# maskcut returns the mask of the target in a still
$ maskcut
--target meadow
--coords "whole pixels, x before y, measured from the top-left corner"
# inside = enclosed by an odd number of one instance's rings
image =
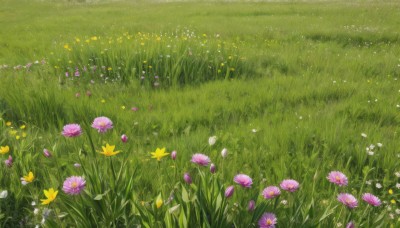
[[[347,227],[400,227],[400,32],[399,27],[400,3],[396,1],[221,2],[217,1],[166,2],[160,1],[55,1],[0,0],[0,203],[0,227]]]

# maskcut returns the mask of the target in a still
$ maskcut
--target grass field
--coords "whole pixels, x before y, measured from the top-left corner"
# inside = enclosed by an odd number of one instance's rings
[[[120,1],[112,2],[0,0],[0,154],[1,158],[0,195],[0,227],[272,227],[276,221],[276,227],[351,227],[350,221],[357,227],[400,227],[400,127],[400,3],[396,1],[268,2],[194,2]],[[300,186],[286,187],[282,180],[295,179]],[[280,187],[280,194],[265,191],[268,186]],[[106,121],[93,120],[100,116],[108,117],[113,127]],[[333,170],[346,175],[328,178]],[[67,128],[71,123],[80,124],[80,130]]]

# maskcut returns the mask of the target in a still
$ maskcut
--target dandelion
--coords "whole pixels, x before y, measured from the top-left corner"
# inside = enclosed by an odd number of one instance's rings
[[[189,174],[190,173],[185,173],[183,179],[184,177],[184,181],[188,184],[190,185],[192,182],[192,180]]]
[[[381,202],[379,198],[372,194],[368,193],[364,193],[362,197],[363,200],[369,204],[376,207],[381,205]]]
[[[221,151],[221,155],[224,159],[227,155],[228,153],[228,150],[225,148],[223,148],[223,150]]]
[[[276,197],[280,195],[281,193],[280,189],[278,187],[274,186],[270,186],[266,188],[265,188],[262,193],[263,197],[266,199],[271,199]]]
[[[243,174],[239,174],[234,177],[234,182],[241,185],[243,187],[247,188],[251,188],[252,183],[253,183],[251,178],[247,175]]]
[[[203,154],[197,153],[192,156],[191,162],[195,163],[201,166],[206,166],[211,162],[209,157]]]
[[[10,168],[10,166],[11,168],[13,164],[13,160],[11,155],[9,155],[8,160],[7,158],[4,162],[6,166]]]
[[[171,154],[171,158],[172,160],[176,160],[177,152],[176,151],[172,151]]]
[[[281,188],[286,191],[293,192],[297,191],[298,187],[299,189],[299,183],[295,180],[289,179],[287,180],[283,180],[280,185]]]
[[[47,199],[41,199],[42,203],[42,205],[46,205],[55,200],[56,197],[58,193],[58,191],[54,191],[53,187],[48,190],[44,190],[44,193]]]
[[[396,200],[392,199],[390,202],[393,204],[396,204]]]
[[[161,159],[162,158],[168,155],[168,154],[170,154],[165,152],[165,148],[159,149],[161,148],[157,148],[155,152],[151,152],[152,157],[150,158],[154,158],[158,160],[156,161],[160,161]]]
[[[10,149],[9,146],[5,145],[7,146],[0,146],[0,154],[5,155],[3,154],[9,153]]]
[[[250,212],[254,211],[255,207],[255,201],[254,200],[250,200],[248,206],[248,211]]]
[[[51,157],[51,154],[49,150],[45,149],[43,151],[44,156],[47,157]]]
[[[258,222],[259,227],[262,228],[274,228],[277,223],[277,219],[275,215],[276,214],[270,213],[264,213]]]
[[[342,173],[338,171],[333,171],[328,174],[327,178],[329,181],[330,182],[335,184],[339,186],[347,186],[348,182],[348,180],[346,176]]]
[[[35,177],[32,172],[29,172],[28,175],[21,177],[21,183],[24,185],[26,185],[32,182],[35,178]]]
[[[124,144],[125,143],[128,141],[128,137],[124,134],[122,135],[121,136],[121,140]]]
[[[234,191],[234,186],[230,186],[226,188],[225,193],[226,194],[224,194],[226,198],[229,198],[233,195]]]
[[[80,176],[71,176],[66,179],[63,184],[63,190],[66,194],[73,195],[77,195],[81,193],[85,187],[86,186],[86,182],[84,178]]]
[[[103,151],[101,152],[100,153],[108,157],[113,156],[121,152],[119,151],[114,151],[115,147],[115,145],[110,146],[107,142],[106,147],[102,146]]]
[[[340,202],[346,206],[351,209],[357,207],[358,205],[358,203],[356,199],[353,195],[346,193],[340,193],[337,198],[339,202]]]
[[[104,133],[110,129],[114,128],[113,127],[113,124],[111,120],[109,118],[105,117],[99,117],[95,118],[92,124],[92,127],[98,130],[99,133]]]
[[[391,189],[389,189],[388,192],[391,196],[393,194],[393,190]]]
[[[25,129],[26,127],[26,125],[22,125],[21,124],[20,129]]]
[[[210,138],[209,136],[208,142],[210,146],[214,145],[216,143],[217,137],[215,136],[211,136]]]
[[[66,137],[76,137],[82,134],[82,132],[81,128],[79,124],[68,124],[63,127],[62,135]]]

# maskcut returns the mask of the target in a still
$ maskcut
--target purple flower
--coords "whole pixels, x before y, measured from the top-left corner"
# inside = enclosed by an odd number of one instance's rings
[[[121,141],[124,143],[126,143],[128,140],[128,138],[124,133],[121,137]]]
[[[298,187],[299,189],[299,184],[296,180],[288,179],[287,180],[283,180],[280,185],[281,188],[286,191],[293,192],[297,191]]]
[[[82,166],[78,163],[76,163],[75,162],[74,167],[79,168]]]
[[[347,186],[348,182],[348,180],[346,176],[342,173],[338,171],[333,171],[328,174],[327,178],[329,181],[330,182],[335,184],[339,186]]]
[[[263,190],[262,194],[265,199],[271,199],[276,197],[280,195],[281,193],[279,188],[275,186],[269,186]]]
[[[62,135],[66,137],[74,137],[78,136],[82,134],[82,132],[81,128],[79,124],[68,124],[64,126],[63,129]]]
[[[63,184],[63,190],[66,194],[73,195],[77,195],[81,193],[85,187],[86,186],[86,182],[84,178],[79,176],[71,176],[66,179]]]
[[[65,76],[68,77],[69,77],[69,72],[65,72]]]
[[[355,228],[355,225],[353,221],[350,221],[346,226],[346,228]]]
[[[192,182],[192,180],[189,174],[190,173],[185,173],[184,176],[184,181],[188,184],[190,185]]]
[[[233,195],[234,191],[234,186],[230,186],[226,188],[225,193],[225,197],[228,198],[229,198]]]
[[[51,157],[52,156],[49,150],[45,149],[43,151],[44,156],[47,157]]]
[[[171,159],[174,160],[176,159],[177,153],[175,150],[171,152]]]
[[[9,155],[8,159],[7,159],[4,161],[6,166],[10,168],[10,166],[11,168],[13,164],[13,160],[11,155]]]
[[[251,188],[252,183],[253,183],[251,178],[247,175],[243,174],[239,174],[234,177],[234,182],[241,185],[243,187],[247,188]]]
[[[79,77],[80,75],[80,73],[78,69],[77,68],[74,74],[74,76]]]
[[[210,158],[207,156],[206,155],[197,153],[192,156],[191,162],[195,163],[201,166],[207,166],[210,162]]]
[[[368,193],[364,193],[362,197],[363,200],[369,204],[376,207],[381,205],[381,202],[379,198],[372,194]]]
[[[254,211],[255,207],[255,201],[254,200],[250,200],[248,206],[248,210],[249,212]]]
[[[98,117],[96,118],[95,118],[92,124],[92,127],[98,130],[98,132],[103,133],[112,128],[113,128],[113,124],[111,120],[109,118],[105,117]]]
[[[277,223],[277,219],[275,215],[276,214],[270,213],[264,213],[258,222],[259,227],[262,228],[274,228]]]
[[[138,108],[136,107],[132,107],[131,110],[132,111],[136,112],[137,110],[138,112]]]
[[[212,163],[210,166],[210,171],[213,175],[216,171],[216,166]]]
[[[353,195],[346,193],[340,193],[337,198],[339,202],[340,202],[346,206],[352,209],[358,206],[358,203],[356,199]]]

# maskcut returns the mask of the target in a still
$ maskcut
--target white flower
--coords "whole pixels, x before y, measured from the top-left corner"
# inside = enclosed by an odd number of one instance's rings
[[[33,212],[36,216],[39,212],[39,209],[37,208],[35,208]]]
[[[342,225],[343,224],[339,222],[338,224],[337,222],[337,227],[341,227]]]
[[[215,136],[211,136],[210,138],[209,136],[208,142],[210,146],[214,145],[216,143],[217,137]]]
[[[377,187],[378,189],[382,188],[382,185],[380,183],[376,183],[375,187],[376,185],[376,189]]]
[[[367,134],[363,133],[361,133],[361,135],[363,138],[367,138]]]
[[[36,224],[35,228],[39,228],[41,226],[37,225]]]
[[[373,156],[374,154],[374,152],[373,151],[369,151],[368,153],[367,151],[368,155]]]
[[[287,204],[287,200],[283,200],[282,199],[281,204],[286,205]]]
[[[257,131],[257,129],[252,129],[252,133],[256,133]]]
[[[400,183],[396,183],[396,188],[400,189]]]
[[[0,192],[0,199],[3,199],[7,197],[8,195],[8,191],[6,190],[4,190]]]
[[[400,172],[395,172],[396,177],[400,178]]]
[[[382,143],[377,143],[377,146],[381,148],[383,145]]]
[[[225,158],[227,156],[228,150],[225,148],[223,148],[223,150],[221,152],[222,157]]]
[[[35,206],[36,204],[35,200],[34,202],[33,200],[31,203],[32,206]]]
[[[372,150],[376,147],[374,146],[376,145],[372,144],[368,147]]]
[[[370,180],[366,181],[367,186],[368,185],[371,185],[372,181],[371,183],[371,180]]]
[[[396,209],[395,212],[395,213],[400,215],[400,209]]]

